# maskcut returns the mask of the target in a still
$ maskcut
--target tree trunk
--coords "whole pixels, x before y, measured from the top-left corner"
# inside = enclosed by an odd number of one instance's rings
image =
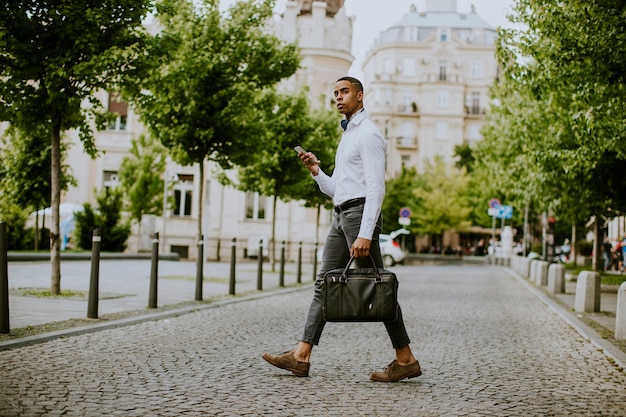
[[[51,200],[52,222],[50,229],[50,249],[51,271],[51,286],[50,291],[51,295],[59,295],[61,290],[60,244],[60,219],[59,214],[61,191],[60,177],[61,173],[61,159],[60,136],[60,123],[58,117],[53,119],[51,137]]]
[[[577,243],[576,234],[576,223],[572,223],[571,241],[570,244],[570,262],[574,264],[572,265],[577,265],[577,252],[576,248]]]
[[[199,242],[203,235],[202,220],[203,220],[204,186],[204,159],[199,160],[199,185],[198,208],[198,238],[197,242]],[[198,256],[202,256],[199,253]]]
[[[272,272],[275,272],[275,258],[276,260],[275,251],[275,246],[276,238],[275,240],[276,215],[276,211],[277,201],[278,197],[275,195],[273,199],[273,203],[272,224],[271,238],[270,245],[271,243],[270,256],[270,261],[272,269]]]
[[[595,239],[593,243],[592,270],[597,271],[602,271],[604,266],[603,255],[604,257],[603,245],[604,237],[602,228],[600,224],[601,219],[600,216],[596,215],[594,225],[594,231]]]
[[[34,250],[37,251],[39,250],[39,235],[38,237],[39,231],[39,209],[40,208],[36,207],[36,217],[34,233]]]

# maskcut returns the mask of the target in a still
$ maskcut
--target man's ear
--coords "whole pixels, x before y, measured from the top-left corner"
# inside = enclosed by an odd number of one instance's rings
[[[357,94],[357,98],[360,103],[363,99],[363,91],[359,91]]]

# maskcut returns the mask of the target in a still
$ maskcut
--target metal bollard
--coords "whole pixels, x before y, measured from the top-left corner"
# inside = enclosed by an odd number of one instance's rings
[[[231,244],[231,257],[230,268],[229,289],[229,295],[235,295],[236,273],[236,238],[233,238]]]
[[[257,289],[258,291],[262,291],[263,285],[262,286],[263,264],[263,248],[262,241],[261,241],[258,252],[258,262],[257,283]]]
[[[316,242],[314,246],[314,253],[313,260],[314,258],[313,267],[313,281],[316,281],[317,277],[317,259],[318,243]]]
[[[10,333],[9,314],[9,300],[8,277],[7,242],[6,223],[2,222],[0,224],[0,333],[6,334]]]
[[[148,308],[157,308],[158,282],[158,257],[159,237],[159,233],[155,232],[153,236],[152,245],[151,267]]]
[[[205,236],[201,235],[198,245],[197,270],[196,278],[195,301],[202,301],[203,297],[203,274],[204,252],[204,237]]]
[[[279,282],[279,287],[284,287],[285,265],[285,241],[283,240],[281,244],[281,256],[280,263]]]
[[[299,284],[301,283],[302,267],[302,241],[299,242],[298,255],[297,275],[297,283]]]
[[[87,318],[96,319],[98,318],[99,288],[99,267],[101,244],[101,229],[96,229],[93,231],[92,242],[92,246],[91,269],[89,293]]]

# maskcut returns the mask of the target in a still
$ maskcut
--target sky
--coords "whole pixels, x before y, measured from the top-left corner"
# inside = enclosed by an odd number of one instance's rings
[[[411,4],[415,4],[419,11],[425,10],[425,0],[346,0],[344,5],[347,15],[356,17],[353,26],[353,46],[352,53],[356,57],[349,72],[350,76],[363,77],[360,67],[365,54],[379,33],[385,30],[401,19],[403,15],[409,12]],[[505,18],[511,11],[515,0],[457,0],[457,10],[462,13],[470,13],[472,3],[476,10],[477,15],[493,26],[511,27],[513,25]],[[282,13],[285,9],[286,0],[277,0],[276,7],[276,13]],[[222,5],[232,4],[235,0],[222,0]]]

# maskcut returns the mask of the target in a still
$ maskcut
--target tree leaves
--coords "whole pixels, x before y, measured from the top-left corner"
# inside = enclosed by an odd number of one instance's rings
[[[575,222],[599,214],[610,217],[626,209],[626,196],[615,194],[615,189],[623,189],[626,182],[613,172],[610,181],[607,174],[626,158],[626,111],[624,90],[626,45],[625,4],[607,1],[586,2],[577,0],[565,2],[558,1],[518,0],[515,9],[516,20],[524,24],[525,29],[500,31],[498,51],[503,77],[491,92],[499,104],[491,107],[483,132],[484,140],[478,146],[476,152],[480,167],[510,201],[522,206],[530,202],[539,209],[554,211],[565,220]]]

